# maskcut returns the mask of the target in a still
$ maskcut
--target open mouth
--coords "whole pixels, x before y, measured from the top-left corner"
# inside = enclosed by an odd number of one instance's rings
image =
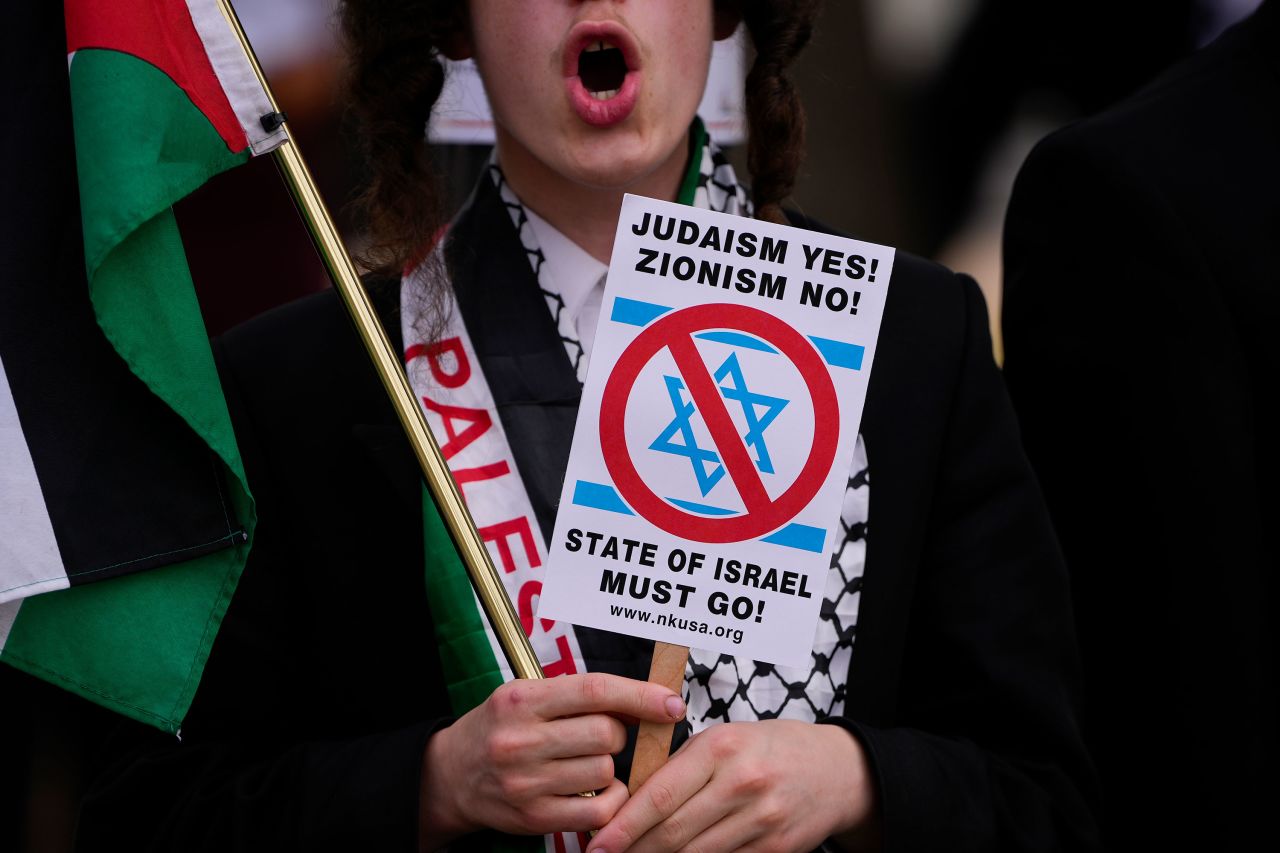
[[[643,54],[631,33],[617,21],[580,21],[570,30],[561,54],[562,66],[569,103],[576,114],[583,122],[598,128],[609,128],[627,120],[637,106],[643,79]]]
[[[603,38],[587,44],[579,55],[577,73],[588,93],[596,100],[607,100],[619,94],[629,69],[622,50]]]

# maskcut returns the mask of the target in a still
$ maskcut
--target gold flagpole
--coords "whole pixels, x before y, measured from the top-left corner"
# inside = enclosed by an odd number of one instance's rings
[[[516,677],[537,680],[545,676],[506,593],[500,577],[453,480],[405,375],[398,353],[393,350],[303,158],[290,138],[273,153],[333,282],[347,308],[416,455],[425,480],[464,563],[479,600]],[[281,114],[250,44],[227,0],[216,1],[237,36],[276,113]]]

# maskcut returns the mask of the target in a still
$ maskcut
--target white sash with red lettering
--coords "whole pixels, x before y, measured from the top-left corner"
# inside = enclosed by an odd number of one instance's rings
[[[421,402],[428,423],[493,560],[501,572],[507,594],[514,605],[547,677],[587,671],[571,624],[534,619],[543,579],[546,550],[534,513],[491,394],[457,306],[450,294],[445,325],[437,340],[428,342],[418,328],[419,312],[429,283],[426,277],[446,269],[438,246],[432,257],[403,278],[400,302],[406,366],[411,386]],[[571,853],[585,848],[586,836],[570,833],[546,837],[547,853]],[[481,616],[489,644],[505,682],[514,677],[487,619]],[[481,612],[480,603],[472,594],[473,605]]]
[[[428,342],[414,326],[428,270],[444,268],[437,248],[436,258],[406,276],[401,287],[401,314],[408,376],[451,472],[502,577],[509,596],[547,676],[585,671],[577,641],[570,624],[533,619],[541,590],[546,550],[528,497],[490,391],[456,305],[450,299],[446,327],[436,341]],[[483,622],[504,681],[513,677],[487,619]]]

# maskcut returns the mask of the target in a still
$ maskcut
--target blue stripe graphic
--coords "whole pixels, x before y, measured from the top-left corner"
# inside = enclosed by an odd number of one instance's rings
[[[842,367],[857,370],[861,370],[865,350],[863,346],[814,336],[810,336],[810,340],[814,344],[828,364],[837,367]]]
[[[827,532],[823,529],[811,526],[792,523],[772,534],[761,539],[761,541],[820,554],[824,552],[824,544]]]
[[[576,505],[627,515],[635,515],[632,511],[624,502],[612,486],[600,484],[580,480],[576,482],[572,502]]]
[[[778,353],[776,349],[764,342],[752,336],[737,332],[727,331],[712,331],[696,334],[696,338],[769,353]]]
[[[615,297],[610,318],[614,322],[643,327],[672,309],[670,307],[622,297]]]
[[[720,516],[726,516],[738,514],[733,510],[711,506],[690,501],[667,497],[666,500],[683,509],[693,512],[707,515]]]
[[[626,515],[635,515],[612,486],[579,480],[575,485],[572,501],[575,505]],[[823,553],[826,531],[820,528],[792,523],[759,541],[816,553]],[[733,510],[668,497],[667,500],[685,510],[709,516],[730,516],[738,514]]]

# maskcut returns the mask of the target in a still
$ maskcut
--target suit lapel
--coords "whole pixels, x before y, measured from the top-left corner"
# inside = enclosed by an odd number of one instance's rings
[[[537,283],[531,263],[492,181],[486,174],[482,176],[469,203],[452,228],[446,254],[461,314],[491,391],[516,462],[544,537],[550,539],[563,476],[568,460],[581,390]]]

